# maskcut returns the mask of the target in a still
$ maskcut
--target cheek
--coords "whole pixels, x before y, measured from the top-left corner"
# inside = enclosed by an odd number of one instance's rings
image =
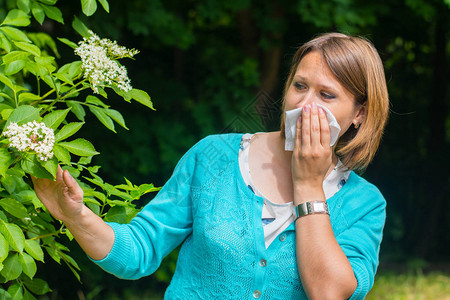
[[[342,112],[344,111],[334,109],[328,106],[326,106],[332,113],[336,119],[338,123],[341,128],[341,130],[339,134],[339,136],[342,136],[350,127],[352,123],[351,112],[346,112],[348,113]]]

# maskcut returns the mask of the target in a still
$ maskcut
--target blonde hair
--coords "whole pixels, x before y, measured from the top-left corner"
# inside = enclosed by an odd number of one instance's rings
[[[389,109],[389,100],[383,65],[378,53],[373,44],[364,38],[351,36],[339,33],[327,33],[319,36],[301,46],[294,55],[289,75],[285,85],[284,92],[285,96],[292,82],[300,61],[310,52],[315,51],[321,54],[335,77],[355,98],[357,105],[365,105],[365,117],[358,129],[352,126],[341,136],[335,147],[336,154],[347,168],[360,172],[364,171],[373,158],[379,146],[388,117]],[[285,126],[284,119],[285,102],[283,99],[281,122],[280,128],[282,137],[284,137]]]

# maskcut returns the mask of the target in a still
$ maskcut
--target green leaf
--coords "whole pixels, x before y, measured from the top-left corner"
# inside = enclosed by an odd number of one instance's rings
[[[71,164],[71,158],[70,154],[68,150],[62,147],[57,144],[55,144],[53,148],[53,151],[56,158],[63,163],[69,165]]]
[[[8,292],[1,288],[0,289],[0,299],[5,300],[12,300],[11,296]],[[0,267],[2,267],[1,265]],[[14,300],[16,300],[15,298]]]
[[[82,105],[79,103],[75,101],[71,101],[70,100],[66,101],[67,106],[71,108],[71,110],[79,120],[84,122],[84,118],[86,114],[84,109]]]
[[[67,83],[71,85],[74,85],[73,81],[66,76],[66,74],[59,73],[55,73],[54,76],[60,80],[65,83]]]
[[[112,109],[104,109],[104,112],[109,116],[116,122],[121,126],[126,129],[129,130],[126,125],[125,122],[125,121],[122,115],[119,111]]]
[[[36,210],[44,206],[43,205],[41,201],[38,198],[34,190],[23,190],[18,193],[16,193],[16,197],[17,195],[20,199],[21,203],[25,204],[32,203]]]
[[[4,259],[8,256],[9,250],[9,245],[7,241],[1,233],[0,234],[0,263],[4,261]]]
[[[104,109],[92,106],[89,107],[90,110],[97,118],[102,124],[110,130],[116,133],[115,128],[113,121],[109,115],[104,111]]]
[[[73,29],[79,33],[82,37],[89,37],[91,34],[89,32],[90,29],[80,20],[75,16],[73,21],[72,24]]]
[[[84,198],[83,200],[91,211],[95,213],[97,215],[101,214],[100,213],[100,206],[97,204],[87,201],[85,200],[90,199],[92,198]]]
[[[56,110],[44,116],[42,120],[46,125],[46,126],[55,130],[57,129],[60,124],[64,121],[67,115],[70,110],[70,108],[63,110]]]
[[[86,103],[93,104],[97,106],[103,107],[104,108],[108,108],[109,106],[107,105],[102,101],[98,98],[94,96],[90,95],[86,97]]]
[[[30,0],[17,0],[17,7],[23,11],[28,14],[30,11]]]
[[[19,255],[20,254],[16,253],[15,254],[9,255],[5,260],[3,264],[4,266],[0,273],[5,279],[7,281],[17,279],[22,272],[22,265],[20,261],[19,260]]]
[[[92,16],[90,15],[94,14],[97,9],[97,0],[81,0],[82,9],[83,13],[87,16]]]
[[[143,184],[139,186],[139,190],[141,194],[145,194],[151,192],[158,191],[162,188],[160,187],[154,187],[154,185],[152,184]]]
[[[27,26],[31,23],[30,22],[28,14],[21,10],[15,9],[9,11],[7,15],[1,24],[1,25],[20,26]]]
[[[60,141],[65,139],[73,135],[74,134],[83,126],[84,122],[72,122],[62,127],[60,131],[55,135],[55,141]]]
[[[45,20],[45,13],[43,8],[42,7],[42,6],[35,2],[33,2],[31,9],[32,14],[38,23],[39,21],[40,25],[42,25],[44,20]]]
[[[21,161],[21,166],[23,170],[27,173],[32,175],[38,178],[44,178],[48,179],[53,180],[54,178],[51,173],[50,173],[36,160],[36,156],[34,154],[34,159],[32,160],[31,161],[29,157],[22,160]]]
[[[3,177],[0,179],[1,183],[3,186],[7,191],[10,194],[14,193],[15,190],[17,185],[17,178],[16,176],[12,176],[7,174],[7,175]]]
[[[0,148],[0,177],[3,176],[5,176],[7,170],[12,162],[12,160],[10,152],[5,148]]]
[[[88,141],[84,139],[80,138],[70,142],[60,142],[59,145],[65,148],[70,152],[76,155],[81,156],[90,156],[100,154],[95,149],[93,145]]]
[[[51,73],[56,70],[56,68],[53,63],[54,63],[55,58],[50,56],[41,57],[35,56],[34,59],[38,65],[40,65],[46,69],[47,69],[49,73]],[[53,88],[53,81],[51,81],[50,76],[48,81]],[[41,79],[45,80],[45,76]]]
[[[23,290],[21,284],[17,283],[16,283],[12,285],[8,288],[8,293],[10,294],[11,298],[11,300],[22,300],[23,298]]]
[[[98,0],[99,2],[107,13],[109,13],[109,4],[107,0]]]
[[[24,247],[25,251],[35,259],[39,261],[44,262],[44,254],[41,247],[39,240],[34,240],[27,239],[25,242]]]
[[[5,52],[10,52],[12,47],[11,43],[5,35],[5,34],[0,31],[0,47],[7,51]]]
[[[38,0],[44,4],[49,5],[54,5],[56,4],[58,0]]]
[[[127,223],[126,211],[125,207],[121,206],[115,206],[110,208],[104,219],[107,222],[114,222],[122,224]]]
[[[7,26],[2,26],[4,27],[0,27],[0,31],[1,31],[12,40],[15,41],[31,42],[24,32],[16,28]]]
[[[30,53],[22,51],[13,51],[3,56],[3,64],[8,64],[15,61],[20,60],[22,60],[26,58],[30,55]],[[21,43],[23,43],[22,41]]]
[[[41,165],[54,177],[52,178],[56,178],[57,169],[58,165],[58,161],[56,157],[52,157],[52,158],[47,160],[47,161],[38,160]]]
[[[12,75],[17,73],[22,70],[25,66],[26,65],[26,61],[24,60],[19,60],[9,63],[3,71],[4,74],[8,75]]]
[[[128,92],[131,98],[132,98],[138,102],[154,110],[152,102],[150,97],[147,92],[137,89],[132,89],[132,90]]]
[[[60,41],[65,44],[74,49],[78,47],[79,46],[75,43],[65,38],[56,38]]]
[[[22,231],[19,226],[15,225],[17,224],[6,223],[2,220],[0,220],[0,232],[4,237],[7,241],[11,247],[13,249],[16,251],[21,253],[23,251],[25,240],[25,238]]]
[[[5,123],[5,128],[12,122],[19,123],[17,124],[21,125],[34,120],[38,120],[40,116],[39,114],[39,110],[36,108],[32,106],[26,105],[22,105],[24,106],[20,106],[13,111],[10,115],[6,124]]]
[[[14,86],[15,86],[13,82],[7,77],[3,74],[0,74],[0,82],[4,83],[7,86],[11,89],[14,90]]]
[[[33,278],[36,273],[37,269],[37,267],[35,261],[31,256],[26,253],[21,253],[23,254],[19,256],[19,259],[22,265],[22,269],[23,271],[28,277]]]
[[[48,283],[47,282],[43,280],[38,278],[33,278],[35,279],[29,280],[28,279],[24,280],[25,287],[35,294],[39,295],[43,295],[47,293],[52,291],[49,287]]]
[[[64,22],[61,11],[56,7],[54,6],[41,5],[47,17],[56,21],[62,24],[64,24]]]
[[[0,206],[7,212],[17,218],[22,219],[28,217],[28,213],[27,210],[23,204],[12,198],[1,198],[0,201]]]
[[[60,264],[60,260],[61,258],[59,252],[56,251],[56,249],[50,246],[45,247],[45,248],[50,257],[59,264]]]
[[[33,101],[41,99],[41,97],[35,94],[31,93],[28,93],[24,92],[26,93],[21,93],[19,96],[19,103],[29,101]]]
[[[22,42],[14,42],[15,45],[19,48],[32,54],[36,56],[40,56],[41,54],[40,48],[30,43]]]
[[[24,295],[23,300],[37,300],[37,298],[31,293],[26,289],[24,289]]]
[[[69,69],[68,73],[71,78],[77,77],[77,76],[81,74],[82,70],[81,68],[82,62],[80,61],[75,61],[71,63],[67,65],[69,65]]]

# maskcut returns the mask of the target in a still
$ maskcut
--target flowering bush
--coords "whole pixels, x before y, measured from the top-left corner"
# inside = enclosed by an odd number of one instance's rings
[[[76,19],[72,26],[84,37],[78,45],[64,38],[58,40],[72,47],[81,60],[58,66],[55,58],[42,49],[49,47],[55,50],[55,41],[45,33],[30,33],[25,30],[34,18],[40,25],[47,17],[63,24],[62,12],[55,6],[56,1],[40,1],[22,0],[13,2],[18,6],[10,10],[0,25],[0,193],[0,299],[35,299],[34,295],[42,295],[52,290],[45,281],[35,277],[37,270],[36,261],[54,260],[59,263],[64,262],[79,280],[79,267],[59,238],[62,234],[73,238],[62,223],[54,221],[34,192],[29,175],[42,178],[54,179],[58,165],[67,170],[78,180],[84,192],[84,202],[92,210],[107,221],[128,222],[139,212],[133,202],[145,194],[159,189],[150,184],[135,185],[125,179],[125,184],[115,185],[107,183],[97,174],[100,167],[91,163],[92,157],[99,154],[92,143],[82,138],[70,139],[84,125],[87,109],[108,129],[115,132],[115,124],[127,128],[124,119],[119,111],[113,109],[102,101],[108,95],[106,89],[114,92],[128,102],[134,100],[152,109],[151,99],[145,91],[132,88],[125,68],[117,60],[123,58],[132,58],[139,51],[129,50],[106,39],[101,39]],[[97,6],[97,0],[81,0],[83,11],[87,16],[93,14]],[[105,10],[109,10],[108,1],[98,0]],[[91,90],[99,96],[86,95]]]

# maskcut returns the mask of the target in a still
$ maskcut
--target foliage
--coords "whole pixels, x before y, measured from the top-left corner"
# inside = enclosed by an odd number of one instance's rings
[[[135,101],[153,109],[151,99],[145,91],[133,89],[124,78],[126,71],[116,59],[126,57],[132,57],[137,51],[128,52],[113,43],[97,39],[108,51],[99,63],[113,67],[116,73],[107,78],[109,70],[103,70],[99,74],[93,73],[99,66],[90,61],[85,64],[86,53],[81,56],[83,61],[75,61],[59,66],[56,59],[58,55],[55,41],[48,35],[42,32],[34,33],[28,31],[34,20],[41,25],[48,18],[63,24],[62,11],[55,5],[58,0],[20,0],[10,7],[0,25],[0,83],[0,128],[3,132],[0,138],[0,280],[2,285],[0,292],[2,299],[35,299],[35,295],[43,295],[52,290],[46,282],[36,276],[38,263],[50,258],[60,264],[64,262],[78,279],[80,269],[76,261],[68,254],[69,250],[61,241],[60,236],[65,235],[72,239],[70,232],[60,223],[56,222],[38,199],[32,187],[30,175],[41,178],[54,179],[59,164],[76,178],[84,180],[80,184],[84,192],[84,203],[93,211],[107,221],[123,223],[129,222],[139,210],[133,202],[145,194],[158,190],[151,184],[135,185],[125,178],[125,184],[114,185],[107,183],[97,174],[100,167],[92,163],[92,157],[99,154],[89,140],[74,137],[85,123],[87,109],[108,129],[115,132],[115,123],[127,129],[122,114],[105,103],[108,98],[108,90],[113,92],[128,102]],[[73,25],[74,29],[84,36],[86,41],[95,36],[76,17]],[[87,15],[92,15],[97,9],[97,0],[81,0],[82,10]],[[61,42],[79,50],[87,44],[76,44],[62,37]],[[107,12],[109,8],[107,0],[98,0]],[[10,144],[13,134],[21,136],[21,140]],[[43,157],[37,144],[47,146]],[[91,54],[99,56],[102,48],[98,46]],[[88,90],[92,90],[100,96],[88,95]],[[43,134],[52,137],[46,139]]]
[[[419,270],[415,272],[411,271],[400,273],[396,271],[385,271],[377,275],[373,288],[367,296],[366,299],[387,300],[431,299],[450,299],[450,278],[449,274],[435,271],[430,273],[425,274]]]

